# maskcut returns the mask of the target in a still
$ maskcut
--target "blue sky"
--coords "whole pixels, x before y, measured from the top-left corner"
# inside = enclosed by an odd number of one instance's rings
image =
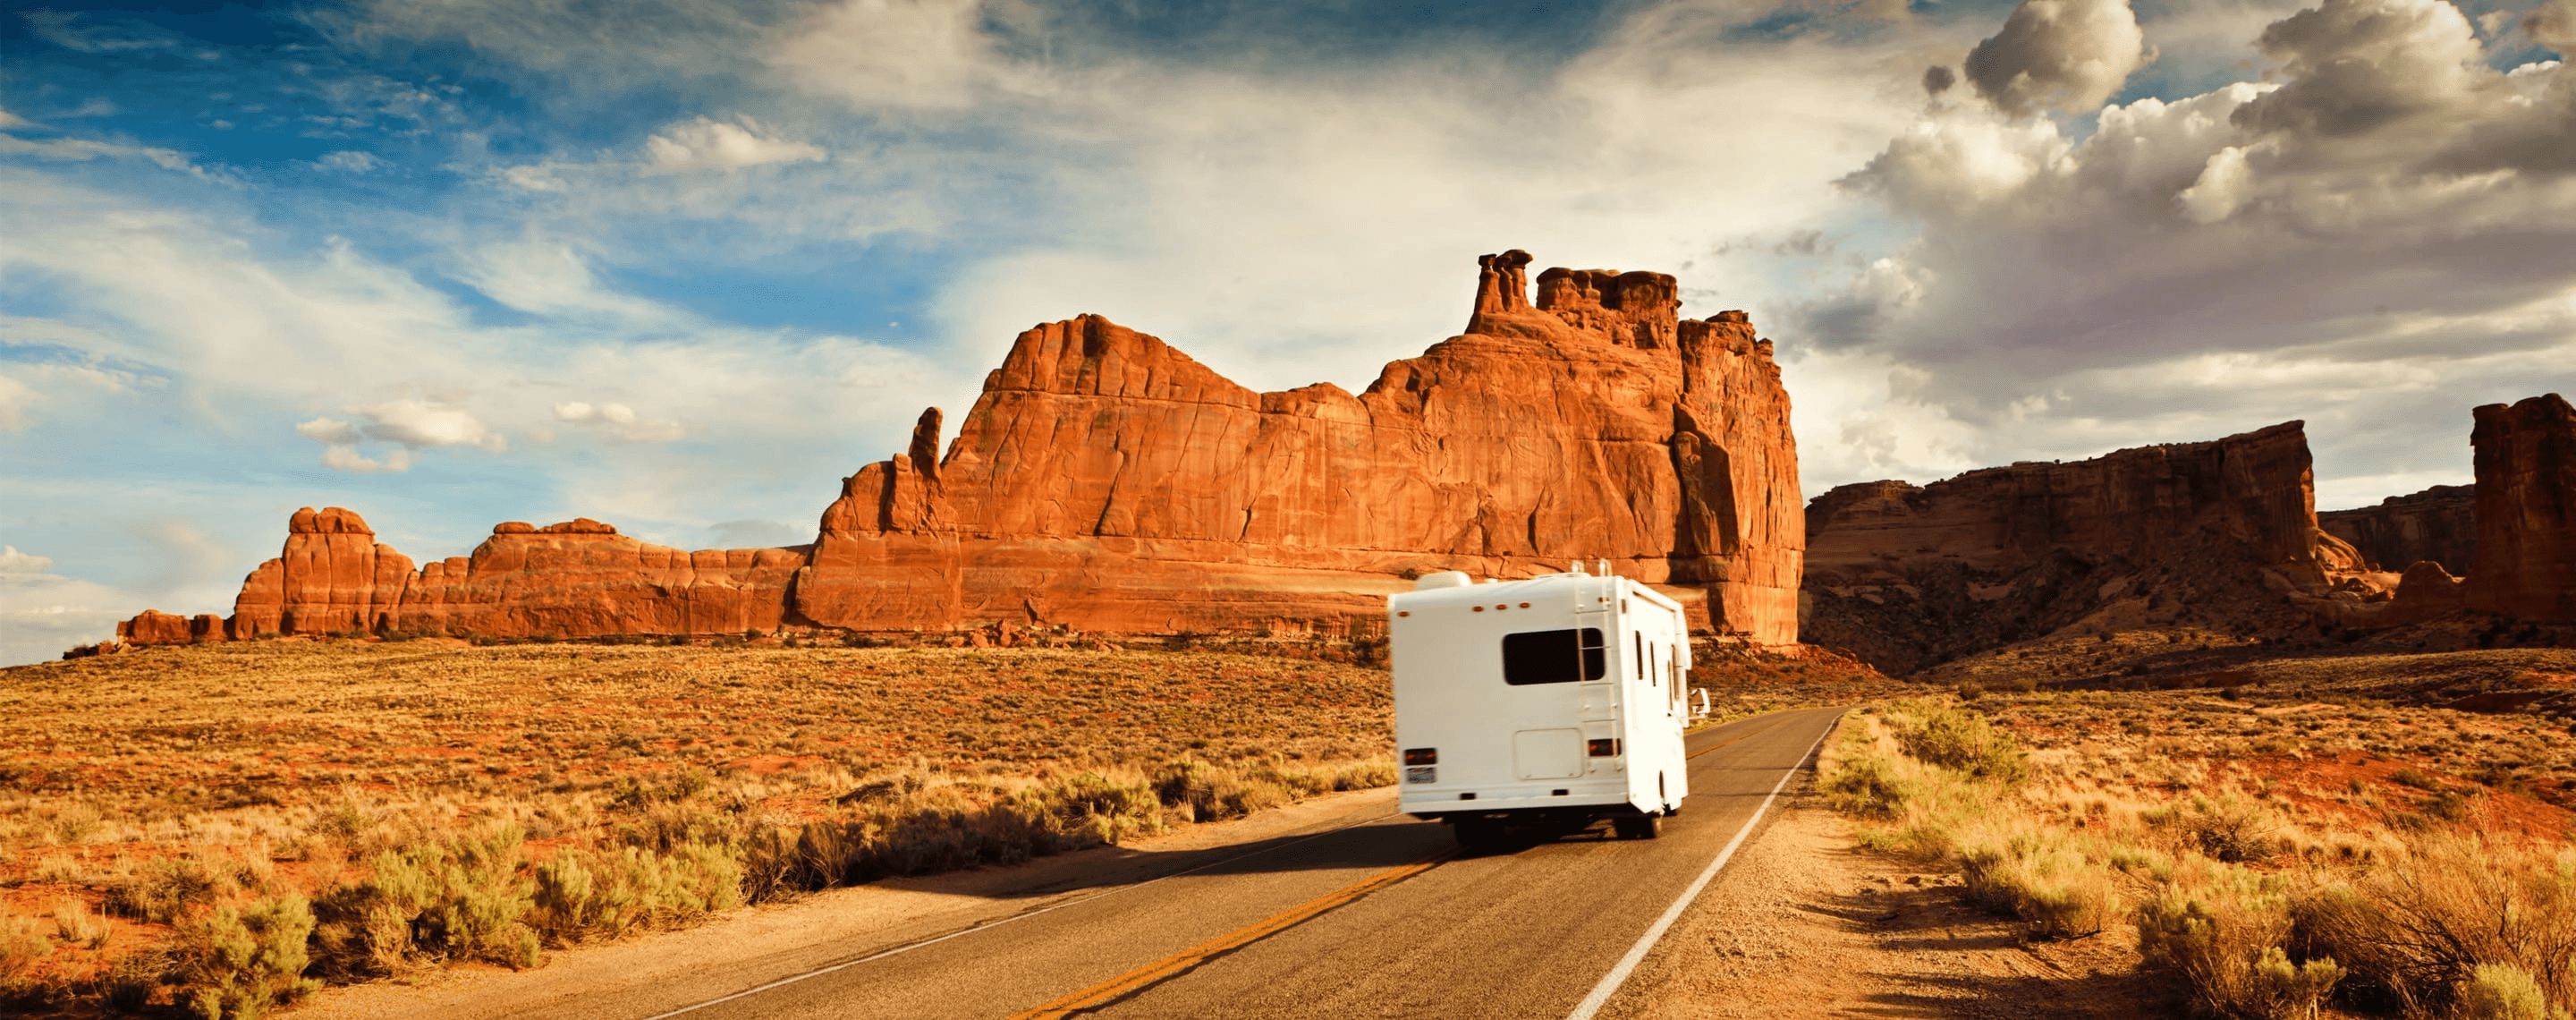
[[[1273,390],[1325,379],[1355,389],[1463,322],[1476,254],[1523,246],[1545,265],[1660,269],[1682,277],[1688,315],[1749,308],[1787,364],[1809,496],[1835,484],[2214,437],[2292,418],[2308,419],[2327,507],[2468,479],[2467,408],[2576,383],[2576,78],[2555,61],[2576,33],[2576,4],[2402,0],[2114,0],[1444,4],[838,0],[783,3],[383,1],[254,5],[0,4],[0,545],[0,662],[45,658],[142,608],[221,612],[297,506],[347,505],[415,559],[466,553],[497,521],[598,517],[651,540],[692,547],[803,542],[843,475],[896,449],[923,405],[964,413],[983,373],[1025,327],[1090,311],[1162,337],[1245,384]]]

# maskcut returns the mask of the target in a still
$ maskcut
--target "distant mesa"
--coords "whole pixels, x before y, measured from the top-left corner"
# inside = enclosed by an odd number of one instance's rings
[[[250,574],[227,621],[146,612],[119,627],[128,643],[163,644],[292,635],[408,633],[498,637],[712,634],[799,627],[876,631],[959,628],[997,622],[1129,633],[1245,631],[1348,634],[1382,627],[1383,597],[1420,573],[1458,568],[1480,576],[1525,576],[1597,559],[1682,597],[1699,626],[1761,645],[1794,644],[1805,530],[1789,404],[1771,348],[1740,311],[1682,321],[1674,278],[1662,273],[1548,269],[1532,301],[1524,251],[1483,257],[1466,332],[1393,364],[1357,396],[1327,383],[1267,394],[1239,387],[1162,341],[1090,314],[1023,332],[941,454],[942,413],[925,410],[906,451],[846,478],[808,547],[686,552],[638,541],[596,521],[501,524],[471,555],[415,566],[347,509],[298,510],[281,554]]]
[[[2475,486],[2437,488],[2367,508],[2317,514],[2304,423],[2290,422],[2209,442],[2140,447],[2072,463],[2028,463],[1978,470],[1925,486],[1885,480],[1837,487],[1811,500],[1800,627],[1804,640],[1849,651],[1891,673],[1909,673],[2041,637],[2194,627],[2249,636],[2278,636],[2319,625],[2366,630],[2408,626],[2467,611],[2538,623],[2576,623],[2576,415],[2558,394],[2474,410]]]
[[[2389,497],[2376,506],[2317,513],[2321,528],[2352,545],[2372,570],[2401,571],[2418,562],[2431,561],[2457,571],[2465,571],[2473,560],[2476,541],[2475,487],[2464,486],[2435,486],[2413,494]]]

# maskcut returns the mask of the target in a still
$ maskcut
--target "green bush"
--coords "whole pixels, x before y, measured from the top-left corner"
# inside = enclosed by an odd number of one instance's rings
[[[1946,707],[1926,714],[1918,724],[1900,729],[1896,735],[1900,747],[1906,754],[1928,764],[1956,770],[1970,776],[2015,784],[2025,777],[2027,769],[2025,755],[2014,738],[1977,714]]]
[[[558,945],[593,939],[615,938],[633,929],[673,927],[740,903],[745,870],[739,857],[726,847],[692,843],[682,845],[665,854],[630,846],[601,849],[569,848],[536,870],[532,922],[541,935]]]
[[[523,922],[533,906],[533,883],[521,876],[524,831],[515,826],[499,826],[475,834],[379,853],[372,862],[374,873],[364,881],[334,888],[318,902],[320,921],[315,938],[324,972],[340,978],[394,974],[418,960],[480,960],[518,968],[534,966],[539,960],[539,937]]]
[[[2531,975],[2512,964],[2479,964],[2469,979],[2459,986],[2457,1016],[2463,1020],[2572,1020],[2569,1009],[2550,1004],[2540,983]]]
[[[2293,961],[2282,945],[2291,927],[2285,899],[2276,880],[2220,865],[2207,865],[2196,874],[2180,876],[2139,907],[2136,917],[2140,954],[2148,966],[2168,971],[2182,982],[2198,1012],[2243,1020],[2305,1020],[2316,1016],[2320,1005],[2346,973],[2330,956]]]
[[[1839,810],[1871,817],[1893,818],[1906,797],[1901,782],[1884,760],[1874,756],[1844,757],[1820,785],[1832,806]]]
[[[303,896],[289,895],[257,901],[244,908],[222,906],[209,915],[181,925],[174,939],[179,982],[178,1001],[204,1020],[260,1017],[273,1004],[289,1002],[318,988],[321,982],[302,976],[308,964],[307,941],[315,926],[315,915]]]

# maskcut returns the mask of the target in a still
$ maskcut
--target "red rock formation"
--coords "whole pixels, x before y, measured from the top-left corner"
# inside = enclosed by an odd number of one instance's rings
[[[505,522],[474,553],[414,569],[346,510],[299,511],[283,554],[254,572],[237,603],[233,636],[375,630],[501,636],[735,632],[797,623],[875,631],[1029,621],[1127,633],[1196,630],[1344,631],[1377,623],[1384,595],[1418,572],[1457,568],[1488,576],[1523,576],[1597,558],[1680,593],[1707,625],[1767,644],[1793,643],[1804,527],[1788,404],[1771,351],[1740,311],[1684,322],[1670,275],[1550,269],[1529,301],[1525,252],[1485,257],[1468,332],[1397,363],[1358,396],[1330,384],[1260,394],[1230,382],[1159,340],[1089,315],[1024,332],[941,457],[939,410],[925,411],[906,452],[847,477],[811,548],[686,552],[643,544],[587,519],[543,527]]]
[[[2487,405],[2475,408],[2472,439],[2476,477],[2477,551],[2467,579],[2466,606],[2471,609],[2540,622],[2576,622],[2576,409],[2554,392],[2507,405]]]
[[[1809,504],[1803,631],[1810,642],[1846,648],[1886,670],[1904,672],[2074,626],[2104,628],[2186,619],[2232,630],[2267,616],[2295,613],[2283,595],[2324,598],[2338,575],[2359,566],[2352,547],[2319,529],[2313,512],[2311,464],[2301,422],[2291,422],[2211,442],[2142,447],[2074,463],[2026,463],[1975,471],[1921,488],[1895,480],[1837,487]]]
[[[1740,313],[1679,322],[1673,278],[1660,274],[1553,270],[1541,275],[1538,303],[1528,301],[1524,252],[1485,257],[1468,332],[1388,367],[1358,396],[1327,383],[1267,394],[1237,386],[1157,339],[1090,315],[1028,330],[993,374],[944,459],[933,460],[940,418],[926,413],[907,454],[862,469],[824,516],[812,566],[797,578],[796,610],[819,624],[869,630],[1014,618],[1114,631],[1337,626],[1374,619],[1403,572],[1459,568],[1482,575],[1519,576],[1597,557],[1650,582],[1705,588],[1710,625],[1770,644],[1795,641],[1794,595],[1803,536],[1787,401],[1770,350]]]
[[[151,610],[147,610],[130,620],[120,622],[117,628],[117,637],[121,642],[131,645],[167,645],[192,643],[192,637],[189,618]]]
[[[2320,527],[2355,547],[2372,569],[2403,572],[2414,563],[2431,560],[2453,571],[2465,570],[2472,561],[2476,542],[2475,494],[2473,486],[2435,486],[2414,494],[2388,497],[2376,506],[2336,511],[2319,511]]]
[[[433,561],[407,580],[385,628],[413,633],[507,637],[717,633],[774,630],[786,621],[789,580],[806,559],[804,548],[683,551],[619,535],[612,526],[583,518],[538,528],[521,522],[504,523],[469,556]]]
[[[233,640],[276,635],[364,634],[376,631],[399,598],[414,564],[391,547],[376,543],[373,532],[357,514],[334,506],[318,513],[309,507],[298,510],[289,521],[289,535],[279,558],[263,562],[245,581],[228,628]]]

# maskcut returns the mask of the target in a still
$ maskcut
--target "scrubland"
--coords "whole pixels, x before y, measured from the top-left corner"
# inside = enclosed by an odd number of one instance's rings
[[[2141,972],[2169,990],[2177,1007],[2197,1015],[2243,1018],[2350,1016],[2563,1020],[2576,1005],[2576,742],[2565,718],[2286,698],[2240,689],[2189,691],[2050,691],[2026,680],[1992,689],[1971,685],[1882,702],[1848,716],[1819,764],[1819,789],[1855,822],[1861,845],[1917,866],[1951,868],[1970,901],[2020,922],[2026,940],[2106,939],[2134,948]]]
[[[689,922],[712,912],[878,877],[1007,862],[1392,781],[1389,685],[1382,670],[1323,661],[1186,650],[708,647],[330,641],[162,648],[0,671],[0,1005],[68,1014],[173,1009],[210,1017],[253,1016],[324,983],[397,977],[444,964],[538,965],[548,949]]]

